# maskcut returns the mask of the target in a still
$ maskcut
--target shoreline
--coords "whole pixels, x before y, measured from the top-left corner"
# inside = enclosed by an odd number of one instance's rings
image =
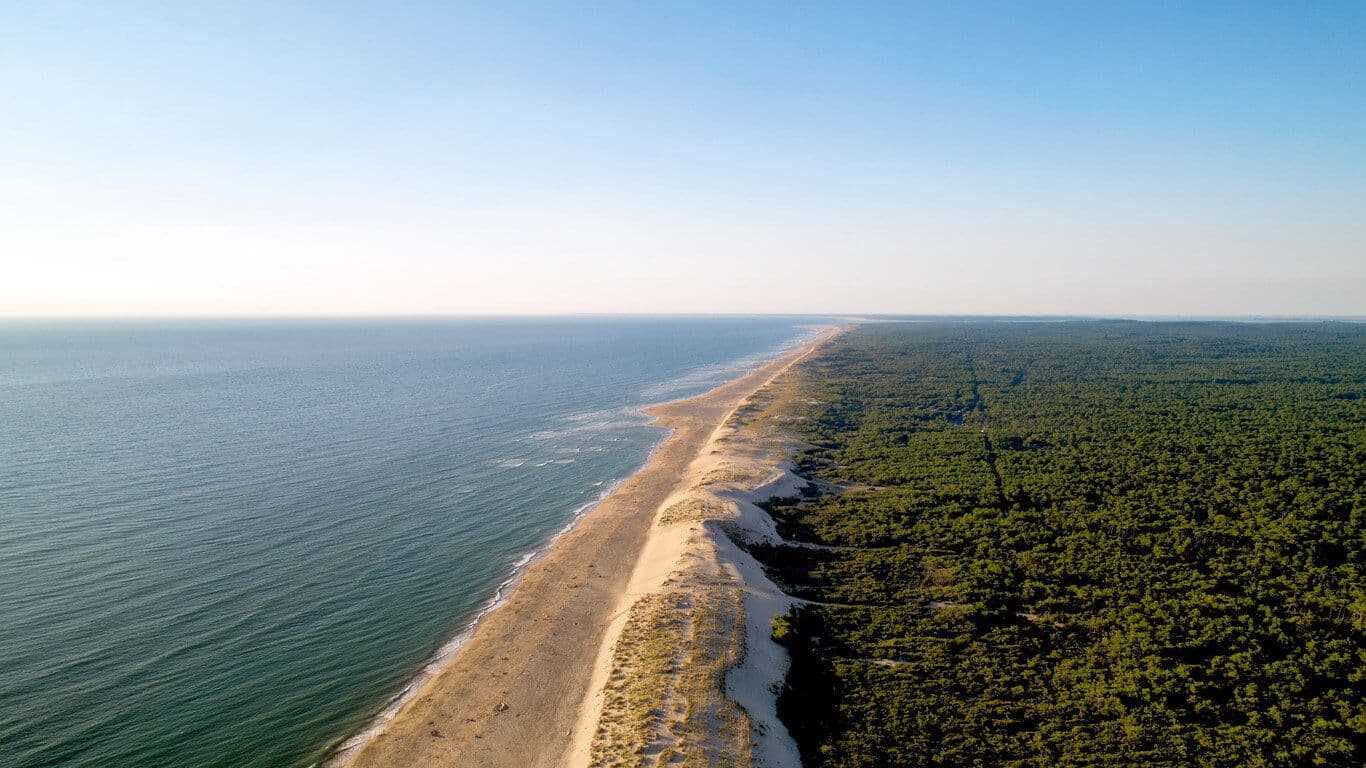
[[[580,506],[571,513],[569,521],[543,544],[523,554],[514,565],[508,576],[496,586],[492,597],[479,608],[463,629],[444,642],[385,704],[357,733],[334,742],[320,761],[312,765],[316,768],[341,768],[349,764],[354,755],[385,728],[408,702],[456,656],[477,630],[483,619],[503,605],[519,582],[526,568],[547,552],[597,506],[629,478],[629,474],[609,482],[595,499]],[[647,455],[644,463],[648,463],[658,445],[657,443]]]
[[[796,495],[807,482],[794,474],[790,456],[801,448],[784,425],[802,400],[801,380],[784,374],[848,326],[828,329],[756,386],[720,419],[680,476],[673,492],[659,505],[625,591],[619,596],[613,620],[601,639],[590,685],[584,695],[564,768],[632,768],[675,764],[730,765],[746,768],[801,768],[797,745],[777,715],[777,695],[788,666],[787,651],[771,638],[772,620],[794,602],[770,580],[760,564],[738,543],[774,543],[780,540],[772,519],[759,505],[768,499]]]
[[[512,602],[525,603],[545,580],[542,571],[563,565],[543,561],[564,559],[572,539],[630,484],[651,471],[666,470],[661,463],[676,464],[679,456],[660,463],[660,453],[677,442],[681,425],[696,442],[698,429],[692,411],[707,411],[714,421],[698,448],[709,446],[709,439],[751,395],[838,332],[836,326],[822,325],[760,359],[733,378],[697,395],[647,405],[640,408],[664,433],[634,472],[613,481],[597,498],[574,512],[565,526],[534,550],[527,552],[463,631],[446,641],[390,701],[358,732],[336,742],[317,765],[323,768],[355,768],[399,762],[415,766],[444,764],[476,752],[485,765],[561,765],[569,744],[557,752],[553,744],[502,738],[486,732],[462,733],[493,721],[493,715],[509,712],[509,691],[487,683],[470,688],[478,663],[465,657],[471,645],[516,646],[520,634],[516,619],[526,612],[521,604],[514,617],[501,616]],[[450,706],[465,704],[469,713],[457,720],[432,714],[443,696]],[[575,723],[582,718],[581,702],[595,691],[590,681],[576,694],[567,690],[575,709]],[[458,694],[474,694],[473,699],[500,699],[490,711],[481,712],[472,701],[459,699]],[[658,509],[637,509],[632,516],[653,523]],[[651,538],[647,535],[629,561],[641,560]],[[564,739],[579,736],[577,726],[563,732]],[[451,675],[463,678],[458,685],[442,684]],[[537,678],[524,667],[519,680]],[[494,738],[511,748],[500,754]],[[564,709],[562,700],[541,709]],[[550,677],[564,677],[566,670],[550,671]],[[719,419],[715,418],[718,404],[727,406]],[[600,628],[609,632],[620,616]],[[589,640],[565,637],[560,644]],[[575,629],[584,629],[581,619],[570,622]],[[551,656],[564,655],[542,643]],[[529,621],[540,622],[549,618],[549,612]],[[498,661],[514,661],[514,655],[504,654]],[[570,590],[591,585],[585,583],[569,585]],[[537,585],[525,583],[535,572]],[[502,721],[520,720],[522,712]],[[682,484],[683,472],[676,473],[677,484]],[[528,752],[534,753],[534,762],[527,762]],[[498,729],[499,734],[520,729]],[[488,695],[495,687],[499,696]]]

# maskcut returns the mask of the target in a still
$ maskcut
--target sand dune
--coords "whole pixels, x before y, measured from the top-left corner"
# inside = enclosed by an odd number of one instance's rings
[[[831,331],[740,378],[697,397],[651,407],[657,423],[673,430],[648,462],[527,569],[505,604],[482,621],[462,649],[369,741],[329,761],[329,766],[367,767],[476,765],[532,768],[585,765],[624,747],[612,741],[632,730],[626,726],[594,745],[618,650],[645,663],[648,653],[617,642],[634,618],[635,640],[673,637],[674,646],[654,653],[655,661],[675,665],[679,651],[715,656],[698,662],[711,672],[663,682],[665,690],[688,690],[695,699],[724,684],[724,676],[743,656],[743,639],[735,646],[735,635],[745,623],[740,606],[749,602],[736,568],[717,557],[714,541],[719,520],[739,515],[735,501],[717,493],[743,490],[746,480],[766,475],[753,445],[743,449],[744,461],[731,456],[738,407],[835,331]],[[747,712],[722,695],[706,701],[718,719],[730,722],[731,743],[708,743],[705,748],[747,748],[752,727]],[[647,746],[653,761],[670,745],[655,742],[655,724],[645,722]],[[664,594],[670,583],[687,583],[692,593]],[[657,631],[656,622],[674,622],[674,635]],[[686,514],[689,500],[704,505],[696,516]],[[671,510],[680,517],[661,524],[661,513]],[[717,642],[698,647],[697,639],[706,635]],[[708,609],[680,613],[679,606]]]

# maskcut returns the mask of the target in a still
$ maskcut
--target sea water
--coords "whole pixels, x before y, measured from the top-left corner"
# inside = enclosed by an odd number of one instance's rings
[[[485,607],[518,566],[644,460],[663,435],[639,412],[641,405],[701,393],[799,341],[811,328],[796,318],[558,318],[383,321],[12,321],[0,324],[0,766],[7,768],[172,766],[283,767],[312,765],[367,724]]]

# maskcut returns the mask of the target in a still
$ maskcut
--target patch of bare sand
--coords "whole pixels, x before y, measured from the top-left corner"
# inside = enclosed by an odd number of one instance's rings
[[[676,491],[663,502],[612,623],[604,634],[566,764],[571,768],[614,768],[627,766],[712,765],[800,768],[796,746],[777,717],[775,692],[787,668],[786,652],[771,639],[771,619],[789,609],[792,600],[770,582],[760,565],[732,539],[771,540],[778,538],[772,520],[755,502],[797,493],[806,482],[792,474],[784,460],[798,448],[781,426],[789,422],[800,390],[793,378],[776,376],[744,400],[716,429],[689,466]]]
[[[371,740],[327,762],[329,767],[374,768],[473,765],[492,767],[549,768],[566,764],[587,765],[615,649],[639,598],[658,593],[686,553],[715,558],[688,542],[698,533],[711,540],[710,523],[689,522],[658,527],[659,512],[685,498],[705,472],[726,467],[716,440],[734,426],[737,407],[831,335],[832,331],[736,380],[694,398],[651,407],[657,423],[672,430],[648,462],[527,569],[504,605],[484,618],[458,653],[419,690]],[[720,565],[733,591],[706,602],[716,610],[665,621],[676,661],[679,647],[695,645],[700,636],[734,637],[738,614],[724,606],[737,604],[738,575]],[[737,666],[738,658],[727,656],[723,644],[709,643],[698,664],[722,674]],[[665,682],[682,691],[715,688],[716,676]],[[722,719],[741,717],[745,712],[720,698],[714,709]],[[640,610],[673,610],[670,597]],[[652,739],[646,747],[661,755],[668,745]],[[641,659],[669,656],[641,650]]]

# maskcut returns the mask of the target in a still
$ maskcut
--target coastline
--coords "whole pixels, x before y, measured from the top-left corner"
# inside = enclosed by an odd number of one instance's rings
[[[318,768],[331,768],[350,765],[356,753],[383,730],[409,700],[418,693],[454,658],[473,635],[484,618],[501,607],[520,581],[525,569],[543,555],[571,530],[604,499],[611,495],[629,476],[611,481],[595,499],[580,506],[571,513],[570,520],[543,545],[524,554],[513,567],[508,577],[498,584],[492,597],[482,605],[461,631],[443,643],[440,647],[385,705],[359,732],[335,742],[323,759],[314,765]],[[646,463],[653,455],[654,449],[646,457]]]
[[[823,334],[740,401],[718,424],[682,474],[674,492],[656,510],[650,533],[599,648],[592,681],[584,697],[570,750],[562,765],[572,768],[619,768],[689,764],[801,768],[797,746],[777,716],[776,693],[787,672],[787,653],[771,637],[771,621],[794,604],[739,542],[775,543],[780,539],[771,517],[757,505],[771,498],[796,495],[807,482],[793,474],[789,457],[800,448],[783,426],[792,413],[801,385],[783,374],[843,329],[836,327]]]
[[[822,326],[756,367],[700,395],[642,408],[667,433],[633,474],[619,480],[583,508],[541,548],[529,553],[464,630],[449,641],[361,732],[342,740],[320,764],[326,768],[361,768],[372,765],[444,765],[463,759],[477,759],[481,765],[560,766],[571,748],[580,753],[585,705],[599,688],[595,679],[604,643],[610,650],[624,615],[620,605],[636,578],[638,563],[672,564],[647,548],[657,545],[656,526],[658,511],[687,485],[688,469],[713,442],[716,433],[753,394],[838,332],[836,327]]]

